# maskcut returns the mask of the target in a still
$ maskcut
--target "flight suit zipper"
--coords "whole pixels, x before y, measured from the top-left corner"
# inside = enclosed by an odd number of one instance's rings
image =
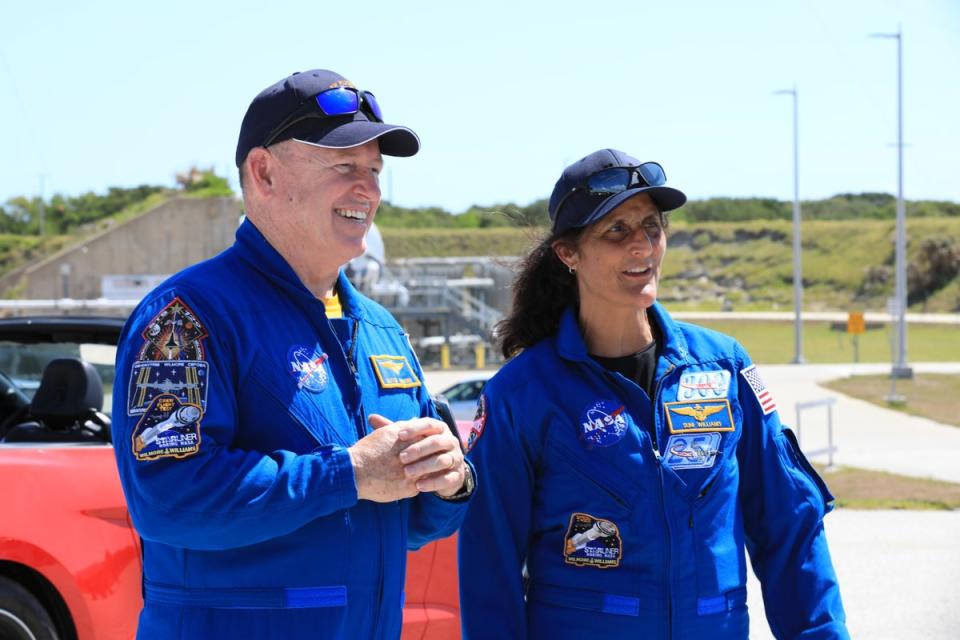
[[[665,569],[668,624],[666,638],[672,638],[672,560],[672,538],[666,504],[666,494],[663,470],[662,457],[659,450],[658,431],[659,413],[657,409],[663,380],[672,372],[675,366],[671,363],[663,374],[656,382],[653,397],[654,428],[653,433],[653,449],[657,464],[657,470],[660,489],[661,514],[663,518],[666,533],[665,538],[666,554]]]

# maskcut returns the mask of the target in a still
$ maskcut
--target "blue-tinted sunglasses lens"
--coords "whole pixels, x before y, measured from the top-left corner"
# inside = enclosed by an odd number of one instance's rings
[[[363,94],[364,99],[370,111],[376,120],[382,123],[384,120],[381,108],[374,95],[368,91],[364,91]]]
[[[666,183],[666,178],[663,169],[658,163],[653,162],[649,162],[641,165],[636,168],[637,172],[643,181],[649,186],[660,186]]]
[[[619,193],[625,190],[629,185],[632,172],[629,168],[615,167],[592,174],[587,180],[587,185],[591,192],[595,195]]]
[[[356,91],[343,87],[325,90],[315,96],[318,105],[325,115],[332,116],[346,115],[356,113],[359,106],[359,97]]]

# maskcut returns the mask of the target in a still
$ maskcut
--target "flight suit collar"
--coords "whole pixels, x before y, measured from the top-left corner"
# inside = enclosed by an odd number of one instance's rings
[[[686,363],[690,358],[686,340],[664,308],[656,301],[649,310],[649,315],[659,330],[662,343],[659,348],[661,356],[676,366]],[[589,360],[587,348],[578,323],[576,309],[569,306],[562,314],[556,339],[557,343],[557,349],[560,356],[568,360],[577,361],[585,361]]]
[[[271,245],[256,226],[247,217],[237,230],[235,247],[240,257],[271,281],[295,298],[316,300],[315,296],[305,287],[299,277],[283,256]],[[358,298],[359,294],[349,281],[341,268],[338,275],[336,289],[339,295],[344,316],[359,318],[363,316],[363,310]]]

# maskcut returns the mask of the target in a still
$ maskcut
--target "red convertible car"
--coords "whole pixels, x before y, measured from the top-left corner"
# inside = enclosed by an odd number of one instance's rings
[[[115,349],[123,319],[86,317],[0,318],[0,634],[2,640],[127,640],[134,637],[141,600],[140,590],[141,570],[139,538],[130,523],[118,478],[110,438],[110,420],[103,407],[109,411]],[[455,541],[452,536],[409,554],[403,632],[404,640],[442,640],[460,638]]]

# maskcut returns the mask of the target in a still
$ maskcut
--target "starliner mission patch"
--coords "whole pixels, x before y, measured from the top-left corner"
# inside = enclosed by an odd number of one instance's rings
[[[564,540],[563,558],[567,564],[600,568],[613,568],[619,566],[622,556],[622,541],[618,526],[612,521],[595,517],[585,513],[572,513]]]
[[[201,406],[183,403],[176,396],[169,394],[161,394],[154,399],[134,429],[132,435],[132,450],[138,460],[145,461],[168,457],[183,458],[198,452],[200,447],[200,420],[202,416]]]

